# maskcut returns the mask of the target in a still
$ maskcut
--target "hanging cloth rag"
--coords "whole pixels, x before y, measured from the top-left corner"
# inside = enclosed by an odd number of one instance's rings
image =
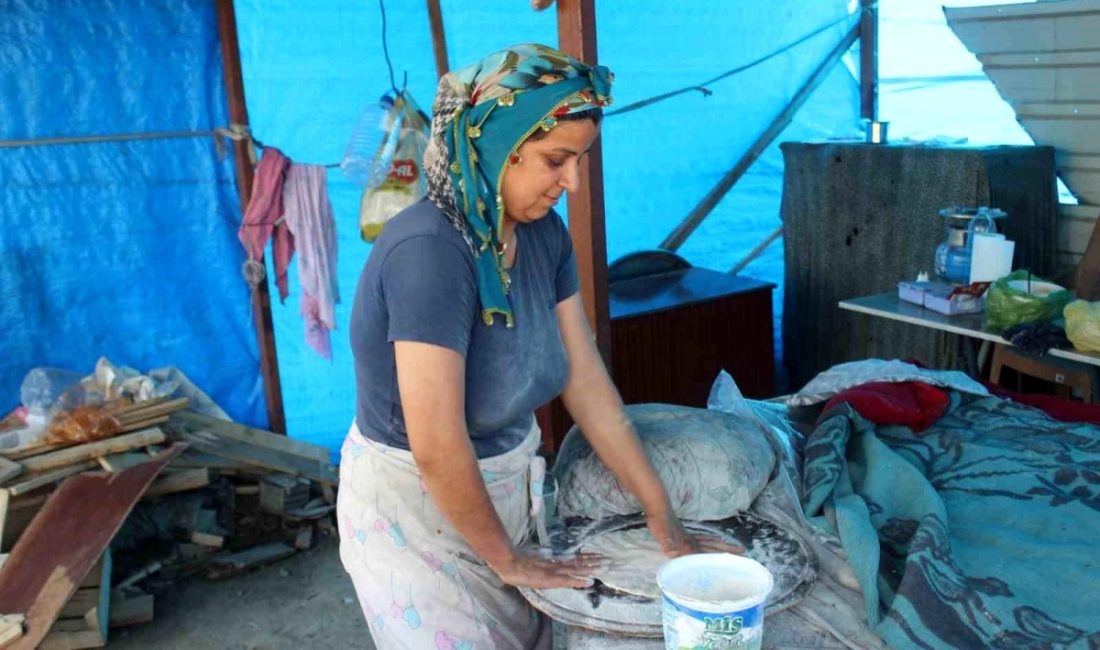
[[[327,193],[325,168],[317,165],[292,164],[287,172],[282,197],[285,222],[298,248],[298,276],[302,288],[301,312],[305,320],[307,344],[326,359],[331,359],[330,331],[336,328],[334,311],[335,305],[340,301],[337,283],[337,242],[334,215]]]
[[[281,301],[285,301],[288,291],[286,270],[295,250],[293,236],[283,220],[283,186],[286,173],[291,161],[278,150],[268,146],[256,168],[252,193],[237,235],[249,255],[242,269],[245,279],[254,289],[265,276],[263,260],[267,242],[274,235],[273,249],[276,283]]]

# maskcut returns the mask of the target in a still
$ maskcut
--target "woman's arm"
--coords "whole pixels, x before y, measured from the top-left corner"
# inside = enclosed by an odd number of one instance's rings
[[[567,409],[600,459],[618,479],[622,485],[638,499],[644,509],[650,529],[667,553],[676,554],[690,550],[692,543],[672,511],[666,491],[648,458],[625,412],[618,391],[614,386],[598,353],[585,316],[579,293],[557,304],[556,311],[559,327],[570,365],[569,377],[562,397]]]
[[[582,587],[590,584],[591,562],[587,557],[565,562],[553,562],[519,552],[512,544],[488,495],[466,427],[464,414],[465,360],[459,353],[443,347],[419,342],[399,341],[394,344],[398,385],[411,451],[432,499],[443,515],[466,541],[507,584],[537,588],[556,587]]]
[[[563,396],[565,405],[599,458],[611,471],[623,486],[639,500],[645,512],[648,527],[667,555],[675,556],[693,552],[722,552],[741,553],[744,549],[713,537],[693,537],[687,534],[671,506],[665,489],[648,458],[624,410],[620,395],[612,383],[595,345],[578,293],[558,304],[556,311],[559,327],[570,365],[570,373]]]

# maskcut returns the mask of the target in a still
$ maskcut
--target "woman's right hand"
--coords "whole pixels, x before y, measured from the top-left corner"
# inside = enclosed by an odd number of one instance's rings
[[[489,565],[504,583],[512,586],[534,588],[587,588],[593,584],[592,574],[598,567],[607,562],[602,556],[584,553],[568,558],[544,557],[530,550],[518,549],[509,558],[499,563]]]

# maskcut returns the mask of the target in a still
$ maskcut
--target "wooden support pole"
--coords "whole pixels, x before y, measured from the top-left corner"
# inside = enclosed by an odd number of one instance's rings
[[[607,263],[601,140],[597,138],[581,166],[580,190],[576,192],[569,192],[567,197],[569,228],[576,254],[582,297],[587,317],[595,334],[597,345],[607,367],[611,368],[610,324],[607,279]],[[559,49],[589,64],[597,64],[596,18],[594,0],[557,0]]]
[[[749,148],[736,164],[670,234],[660,245],[660,248],[670,251],[676,251],[710,213],[739,179],[785,129],[790,123],[795,115],[846,52],[850,49],[860,34],[860,25],[856,24],[845,36],[815,70],[794,96],[787,106]]]
[[[251,304],[260,353],[260,363],[263,380],[268,419],[268,429],[275,432],[285,434],[286,428],[268,284],[265,278],[251,293]],[[249,123],[242,76],[234,5],[233,0],[217,0],[217,17],[230,119],[232,124],[247,131]],[[241,210],[245,210],[252,195],[254,172],[250,155],[251,141],[244,139],[234,141],[234,153],[236,174]]]
[[[861,119],[877,121],[878,117],[878,17],[877,0],[860,0],[861,11],[859,25],[860,53],[860,81]]]
[[[427,7],[432,37],[433,49],[437,71],[437,76],[441,79],[449,70],[449,65],[444,26],[440,0],[427,0]]]

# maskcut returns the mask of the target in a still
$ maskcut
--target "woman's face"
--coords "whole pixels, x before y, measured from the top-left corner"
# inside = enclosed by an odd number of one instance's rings
[[[542,138],[525,142],[518,150],[520,162],[514,165],[508,165],[502,179],[501,195],[506,217],[521,223],[531,222],[544,217],[566,191],[575,191],[579,185],[579,167],[581,158],[587,153],[599,132],[599,127],[587,118],[583,120],[560,122]]]

